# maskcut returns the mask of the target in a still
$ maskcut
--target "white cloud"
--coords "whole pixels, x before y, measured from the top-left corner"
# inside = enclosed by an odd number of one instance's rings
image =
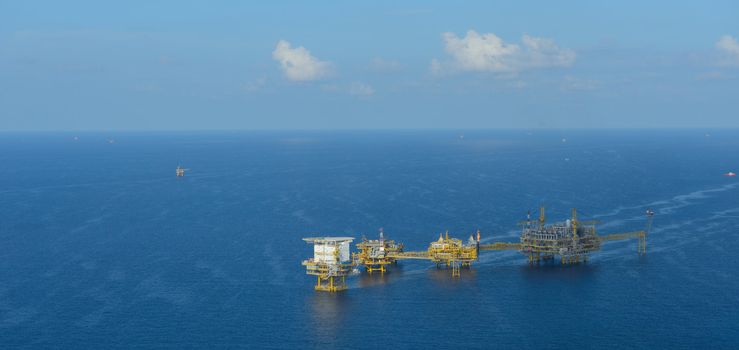
[[[350,85],[349,90],[349,94],[362,97],[368,97],[373,95],[375,91],[374,90],[370,85],[364,83],[358,82],[354,82]]]
[[[716,48],[720,50],[725,56],[725,63],[732,64],[739,64],[739,43],[734,37],[727,35],[723,35],[716,44]]]
[[[329,74],[331,66],[329,62],[319,60],[315,57],[311,55],[309,51],[303,47],[291,48],[291,44],[284,40],[280,40],[277,44],[275,49],[272,54],[274,60],[278,61],[281,69],[287,79],[295,81],[308,81],[321,79]]]
[[[453,71],[471,71],[501,73],[515,73],[526,70],[553,67],[567,67],[574,63],[576,55],[573,50],[559,47],[550,39],[532,37],[527,35],[522,36],[522,44],[507,43],[493,33],[480,34],[473,30],[469,30],[464,38],[457,37],[454,33],[447,32],[442,34],[446,52],[451,56],[452,60],[447,62],[441,62],[436,59],[432,60],[430,69],[434,73]]]

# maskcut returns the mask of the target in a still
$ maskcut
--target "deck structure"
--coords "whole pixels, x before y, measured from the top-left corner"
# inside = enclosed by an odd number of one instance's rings
[[[387,270],[387,266],[396,264],[398,260],[390,255],[399,253],[403,251],[403,243],[397,243],[393,240],[388,240],[384,238],[384,233],[381,228],[379,234],[379,239],[368,240],[363,236],[362,241],[356,244],[358,252],[352,254],[353,260],[357,266],[364,266],[366,272],[370,273],[377,272],[384,274]]]
[[[461,274],[460,269],[463,267],[470,267],[472,262],[478,259],[479,230],[478,233],[478,240],[475,240],[472,235],[467,242],[454,238],[450,238],[447,230],[446,235],[439,234],[439,239],[430,243],[429,247],[426,251],[406,252],[401,252],[389,254],[389,256],[398,260],[403,259],[416,259],[429,260],[436,264],[437,268],[445,267],[450,269],[453,277],[459,277]]]
[[[301,265],[306,266],[307,274],[317,276],[317,283],[314,290],[321,291],[334,292],[341,291],[346,289],[346,276],[350,274],[354,266],[354,262],[350,258],[350,245],[354,238],[350,237],[312,237],[302,239],[310,244],[314,245],[314,257],[303,261]]]

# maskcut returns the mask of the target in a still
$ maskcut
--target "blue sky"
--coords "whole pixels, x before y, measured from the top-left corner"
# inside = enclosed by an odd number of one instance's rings
[[[0,130],[174,130],[235,129],[568,128],[739,127],[739,2],[615,2],[603,5],[593,1],[545,2],[501,2],[373,1],[369,2],[287,1],[132,1],[113,4],[101,1],[4,1],[0,1]]]

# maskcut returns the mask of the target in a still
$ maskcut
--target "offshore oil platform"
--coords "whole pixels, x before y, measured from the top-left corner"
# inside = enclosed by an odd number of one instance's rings
[[[387,270],[386,266],[392,264],[396,264],[397,260],[389,255],[403,252],[403,245],[391,240],[385,240],[382,227],[379,232],[379,239],[375,240],[369,240],[363,237],[362,242],[355,244],[359,252],[352,254],[353,261],[356,266],[363,265],[368,273],[378,272],[383,273]]]
[[[352,271],[356,265],[350,258],[350,243],[355,239],[351,237],[312,237],[302,239],[307,242],[314,245],[314,257],[310,259],[306,260],[302,263],[306,268],[307,274],[317,276],[317,282],[315,289],[319,291],[323,291],[334,292],[346,289],[345,279]]]
[[[603,235],[598,235],[595,226],[598,221],[578,221],[576,209],[572,209],[571,217],[563,222],[546,224],[545,208],[541,206],[538,220],[532,220],[529,212],[526,220],[518,223],[523,226],[519,242],[500,242],[480,244],[480,230],[470,237],[466,242],[456,238],[450,238],[448,231],[430,244],[426,251],[403,251],[403,244],[384,238],[384,233],[381,228],[379,239],[369,240],[363,237],[361,242],[356,244],[358,251],[350,255],[350,245],[354,238],[350,237],[323,237],[303,238],[307,242],[314,245],[314,257],[303,262],[308,274],[317,276],[316,290],[321,291],[336,292],[346,289],[346,277],[356,271],[359,266],[364,266],[366,272],[370,274],[374,272],[385,273],[388,265],[395,265],[397,261],[410,259],[427,260],[436,264],[437,268],[449,268],[453,277],[460,277],[462,268],[470,268],[473,261],[477,261],[480,251],[500,251],[511,250],[518,251],[526,256],[529,264],[538,264],[542,262],[553,262],[558,257],[562,265],[586,263],[590,253],[599,251],[603,242],[632,239],[637,239],[637,254],[646,255],[646,242],[654,214],[649,208],[646,212],[647,222],[644,230]]]

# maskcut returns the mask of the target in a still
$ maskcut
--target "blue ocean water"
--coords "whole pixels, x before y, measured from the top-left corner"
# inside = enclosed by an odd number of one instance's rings
[[[736,254],[739,250],[739,180],[721,174],[739,170],[739,130],[537,131],[504,131],[404,131],[188,133],[44,134],[1,133],[0,139],[0,347],[109,348],[113,347],[309,348],[736,348],[739,343],[739,283]],[[636,241],[610,242],[584,266],[529,266],[518,252],[483,252],[479,261],[457,279],[423,261],[402,262],[388,274],[350,278],[348,291],[337,294],[313,292],[314,281],[299,263],[313,252],[301,238],[314,235],[375,236],[382,226],[387,237],[403,242],[408,250],[422,250],[443,231],[464,239],[480,228],[483,242],[517,241],[517,222],[543,203],[551,220],[567,218],[571,207],[578,207],[581,219],[600,219],[600,234],[643,229],[647,207],[656,210],[646,258],[636,255]],[[178,163],[191,169],[183,179],[173,176]]]

